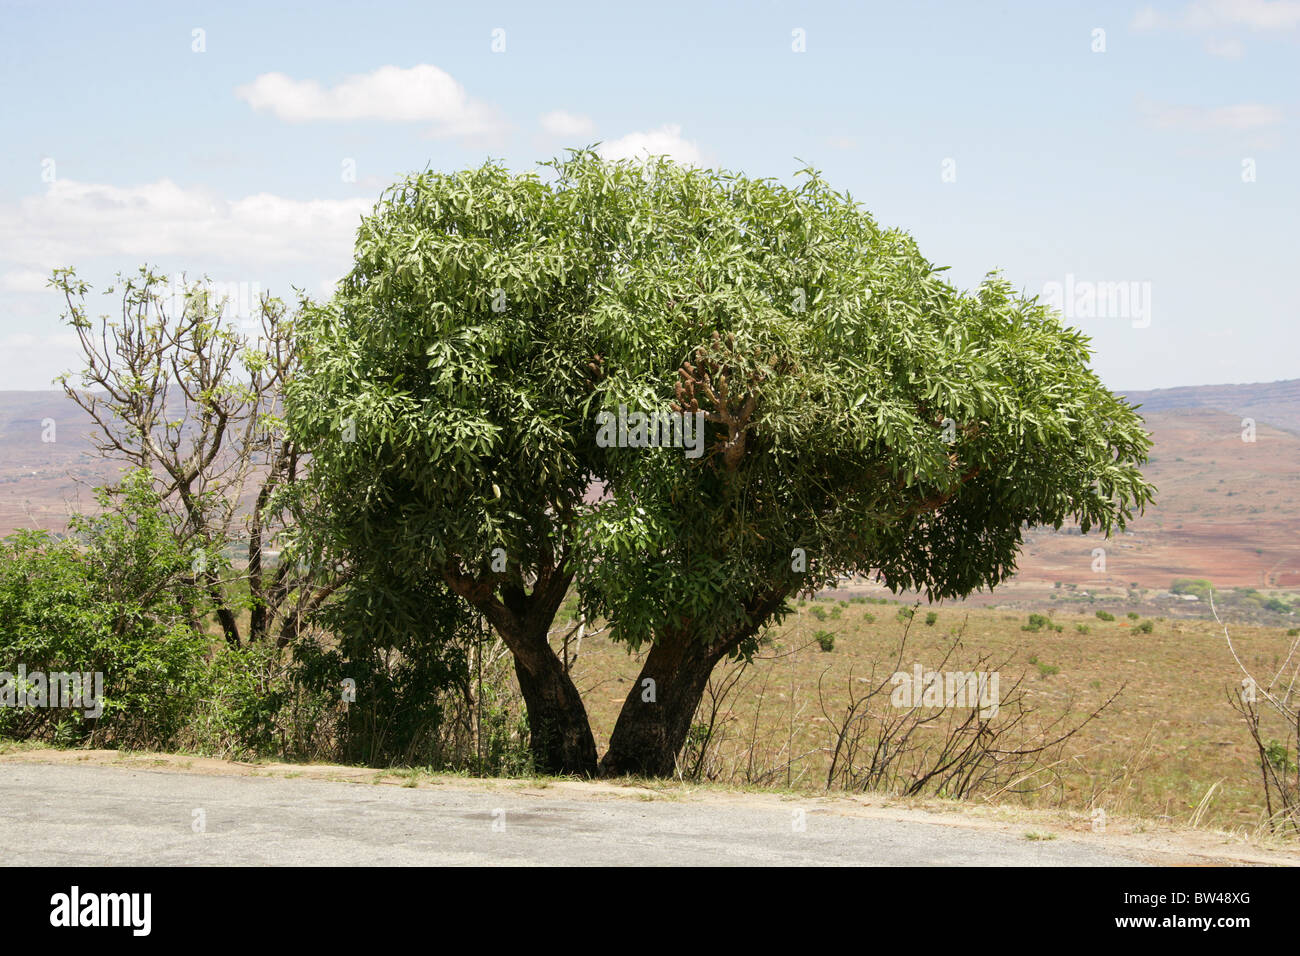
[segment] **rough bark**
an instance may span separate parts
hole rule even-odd
[[[689,631],[674,631],[660,636],[650,650],[639,675],[625,701],[600,767],[601,776],[628,776],[665,777],[674,775],[677,759],[713,668],[724,652],[724,648],[704,646],[693,640]]]
[[[755,598],[751,603],[746,625],[707,644],[688,628],[666,630],[655,638],[641,671],[625,701],[599,769],[602,777],[631,775],[661,778],[675,774],[676,763],[712,672],[718,661],[752,637],[782,604],[789,589],[782,587]],[[653,686],[653,701],[648,691]]]
[[[496,581],[475,578],[452,567],[443,570],[450,587],[482,612],[513,654],[516,673],[526,705],[530,737],[530,749],[538,772],[592,777],[597,773],[596,748],[581,695],[548,642],[548,632],[573,576],[562,558],[557,567],[545,566],[540,569],[538,579],[530,594],[517,585],[500,586]]]
[[[558,658],[547,644],[543,632],[539,648],[535,637],[528,642],[535,653],[515,654],[515,670],[526,705],[530,737],[530,748],[536,768],[541,772],[567,774],[591,777],[597,773],[596,748],[581,696]]]

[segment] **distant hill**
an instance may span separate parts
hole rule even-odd
[[[1158,488],[1156,504],[1129,526],[1128,533],[1108,541],[1094,534],[1079,536],[1076,528],[1030,530],[1020,559],[1018,579],[1027,582],[1067,582],[1082,588],[1093,586],[1122,587],[1135,580],[1145,587],[1167,588],[1175,577],[1206,578],[1221,586],[1300,587],[1300,379],[1272,383],[1186,387],[1125,393],[1128,400],[1138,405],[1155,442],[1146,475]],[[92,427],[88,416],[61,392],[0,392],[0,536],[24,526],[62,530],[70,511],[92,507],[91,487],[112,481],[118,469],[98,459],[87,436]],[[1256,441],[1241,441],[1243,416],[1256,420]],[[1093,548],[1106,547],[1107,571],[1093,571]],[[49,419],[56,425],[55,442],[41,441]]]
[[[1252,418],[1258,423],[1265,423],[1300,435],[1300,378],[1267,383],[1190,386],[1122,393],[1132,403],[1142,405],[1142,413],[1175,410],[1208,409]]]
[[[62,530],[70,513],[94,507],[92,488],[112,481],[119,468],[98,458],[89,436],[94,424],[86,413],[60,391],[0,391],[0,536],[19,528],[43,528],[54,531]]]

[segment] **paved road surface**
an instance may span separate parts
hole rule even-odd
[[[213,776],[104,767],[11,764],[0,767],[0,860],[9,865],[531,865],[560,864],[687,865],[1133,865],[1136,860],[1069,840],[1029,841],[1021,831],[1006,832],[838,815],[812,806],[804,812],[802,832],[796,831],[798,802],[771,807],[729,806],[686,800],[578,799],[446,786],[414,788],[299,779]],[[204,811],[204,832],[194,832],[195,809]]]

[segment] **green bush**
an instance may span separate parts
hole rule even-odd
[[[1057,665],[1046,664],[1042,662],[1035,656],[1031,656],[1028,660],[1030,664],[1036,667],[1041,677],[1048,677],[1059,673],[1060,669]]]
[[[831,652],[834,648],[834,636],[831,632],[824,630],[818,630],[814,636],[820,648],[824,652]]]
[[[1154,626],[1153,622],[1149,620],[1145,620],[1135,626],[1134,630],[1141,633],[1149,634],[1153,632]]]
[[[1036,632],[1040,631],[1045,627],[1051,627],[1051,619],[1045,615],[1035,613],[1031,613],[1028,618],[1028,623],[1020,629],[1024,631]]]
[[[1127,613],[1127,617],[1131,620],[1138,620],[1140,616],[1137,612],[1131,611]]]
[[[1099,610],[1095,612],[1097,618],[1102,621],[1111,622],[1115,621],[1115,616],[1111,613],[1103,610]]]
[[[933,626],[937,623],[938,616],[936,612],[928,612],[925,619],[926,626]]]
[[[1204,579],[1175,579],[1172,583],[1170,589],[1172,593],[1182,595],[1187,594],[1196,596],[1203,601],[1207,601],[1213,589],[1212,583]]]
[[[0,735],[65,743],[90,742],[97,746],[163,749],[173,746],[200,698],[208,691],[208,638],[195,623],[205,606],[205,596],[190,582],[192,554],[183,554],[172,537],[146,475],[129,475],[117,493],[98,492],[102,515],[73,518],[69,538],[57,539],[44,532],[22,531],[0,543],[0,670],[16,673],[20,664],[29,672],[102,673],[102,714],[87,717],[83,708],[47,707],[0,707]]]

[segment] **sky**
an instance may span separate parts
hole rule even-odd
[[[789,181],[808,163],[864,204],[882,226],[904,228],[957,285],[969,289],[991,270],[1056,306],[1094,341],[1094,366],[1107,386],[1124,390],[1300,377],[1300,240],[1300,0],[1198,0],[1164,3],[797,3],[727,0],[642,3],[69,3],[0,1],[0,389],[42,389],[79,362],[60,296],[45,286],[51,268],[72,267],[93,286],[92,313],[112,310],[100,289],[146,263],[170,275],[206,276],[231,295],[235,311],[259,293],[325,295],[348,268],[356,226],[389,183],[427,167],[451,172],[493,158],[521,171],[573,147],[595,145],[610,158],[665,153],[680,161]]]

